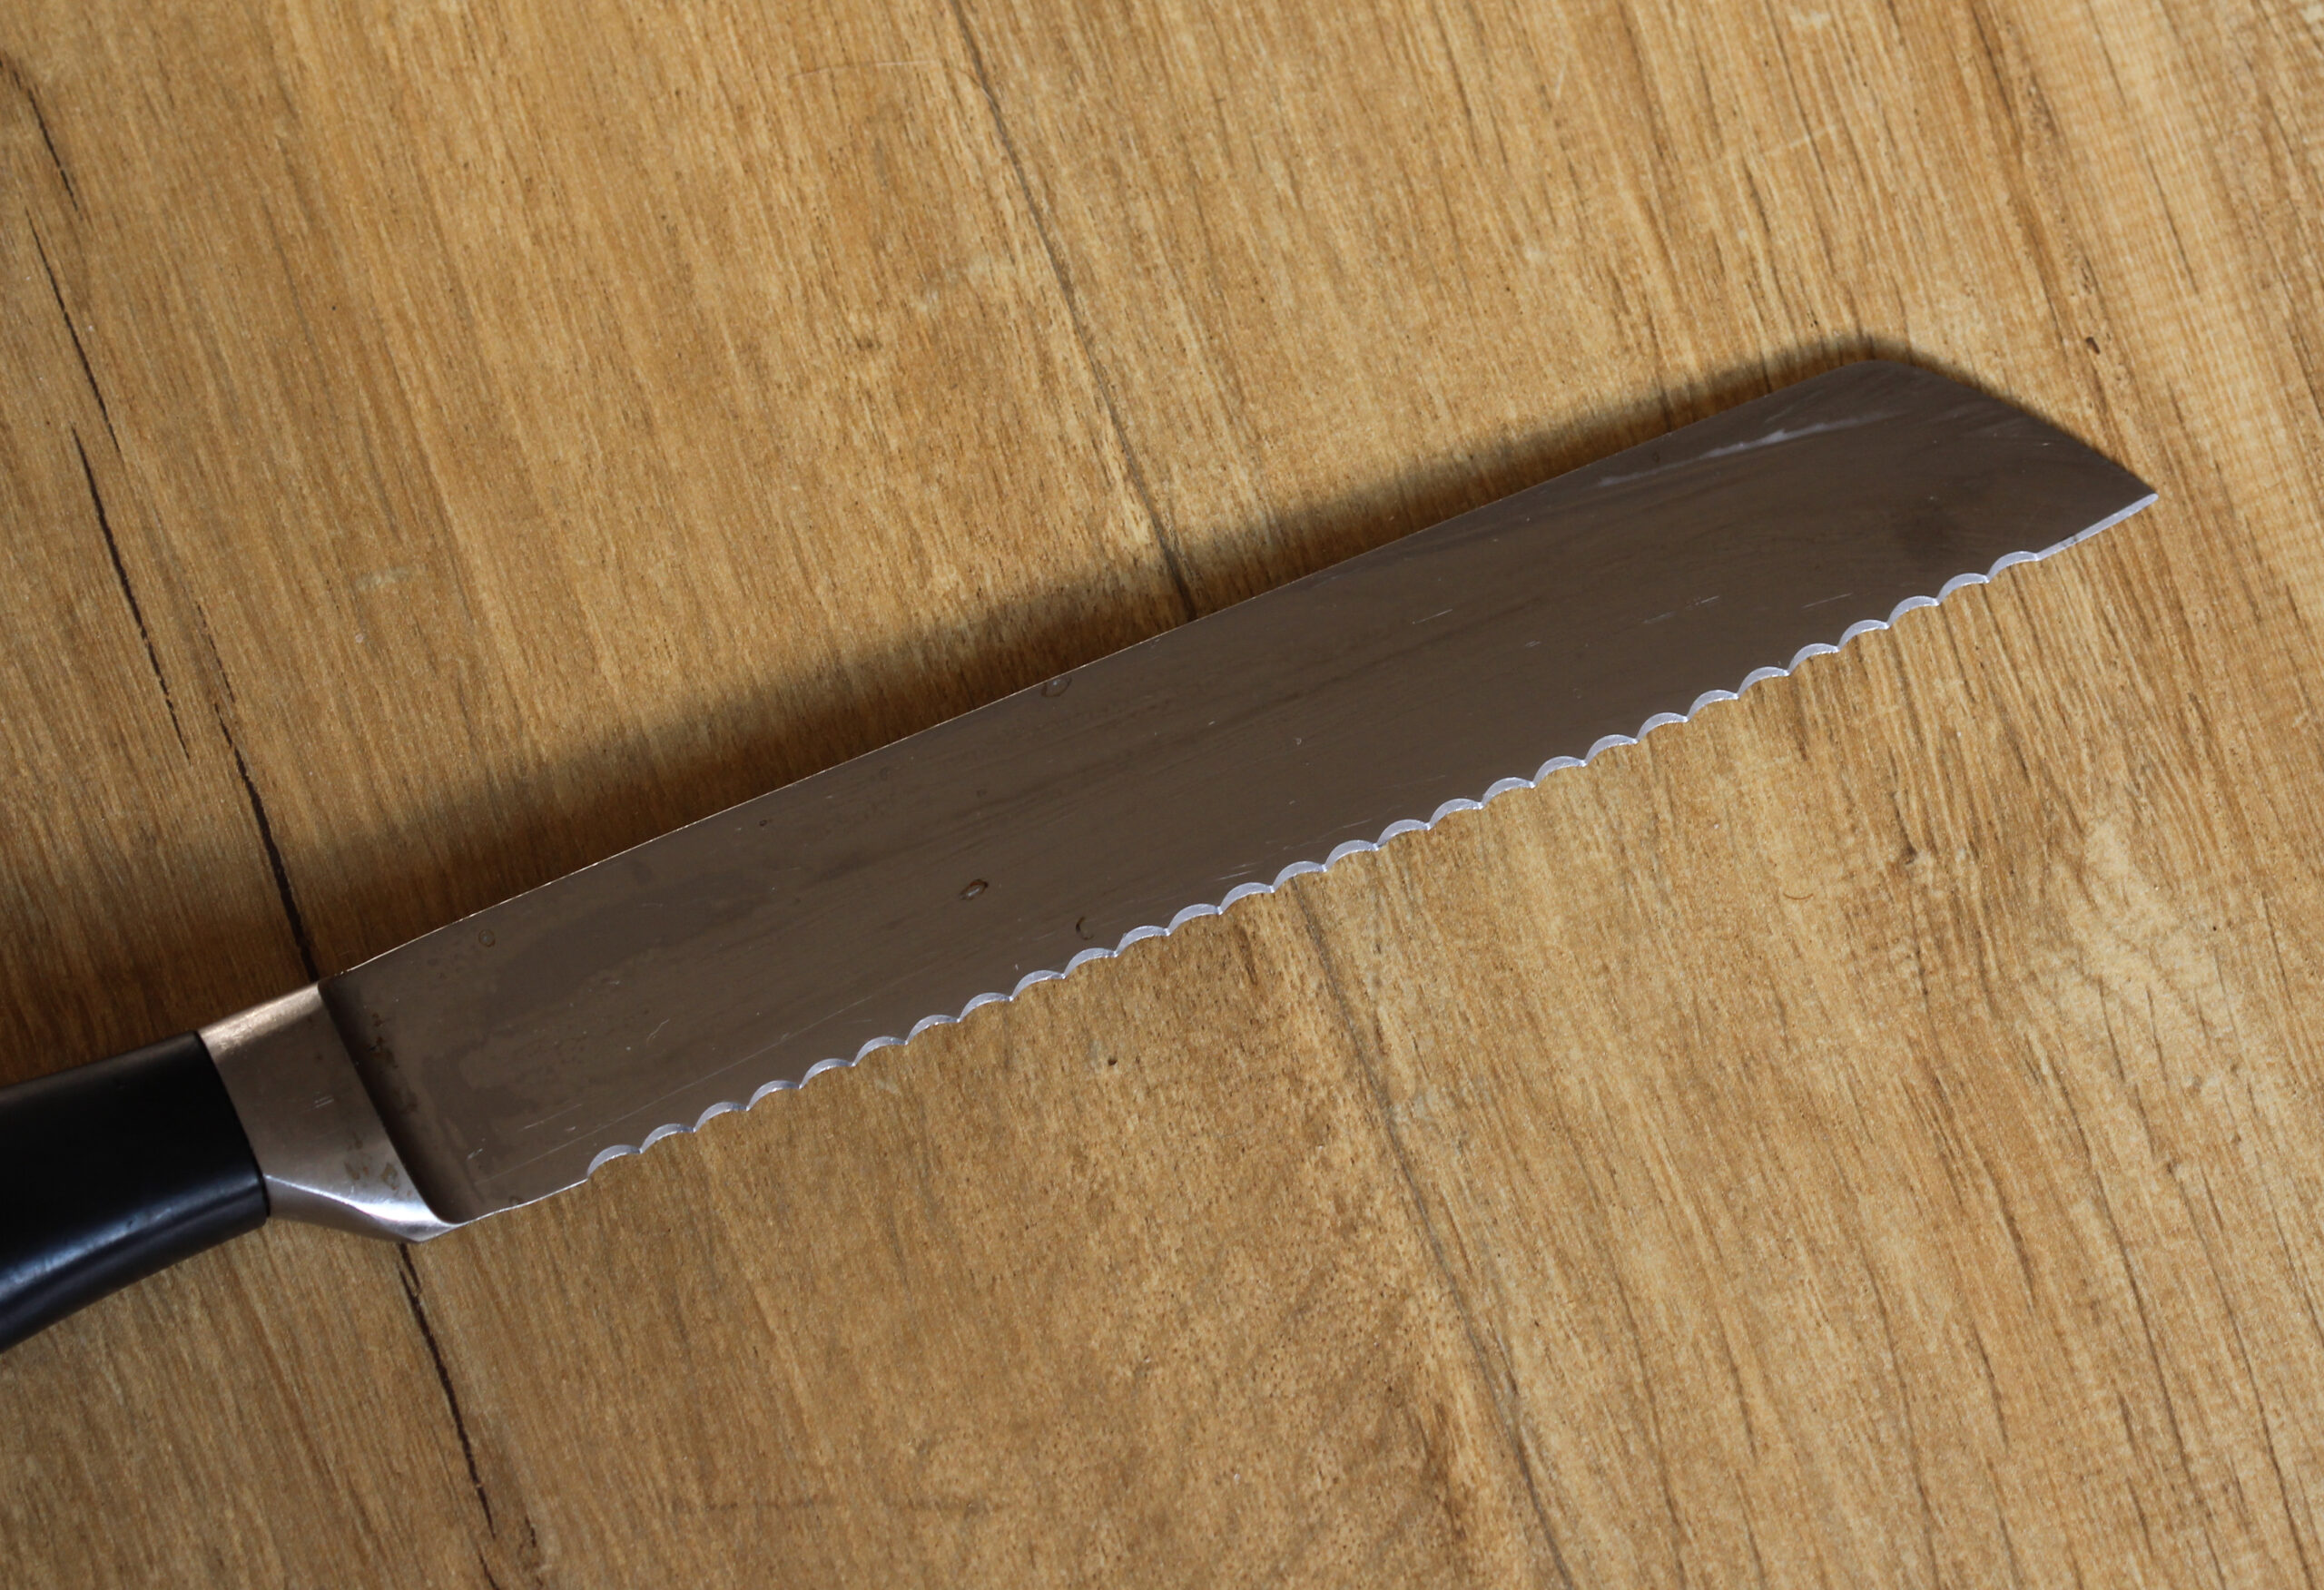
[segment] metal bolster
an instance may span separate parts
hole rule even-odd
[[[422,1242],[453,1229],[424,1200],[393,1143],[316,986],[312,985],[203,1027],[199,1034],[225,1085],[261,1169],[272,1214],[372,1236]]]

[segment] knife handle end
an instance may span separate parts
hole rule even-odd
[[[234,1108],[199,1035],[190,1034],[0,1091],[0,1350],[116,1290],[264,1223],[270,1210],[263,1180]]]

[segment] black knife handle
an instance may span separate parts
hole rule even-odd
[[[261,1173],[227,1092],[198,1035],[191,1034],[0,1091],[0,1350],[5,1350],[91,1301],[264,1222],[269,1205]]]

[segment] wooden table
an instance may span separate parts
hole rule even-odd
[[[2310,4],[1577,5],[941,3],[11,5],[0,10],[0,1075],[13,1080],[195,1026],[701,813],[1768,388],[1870,353],[1925,362],[2024,404],[2149,476],[2162,505],[2097,543],[1961,596],[1681,728],[610,1168],[586,1188],[413,1251],[280,1226],[113,1299],[0,1359],[0,1547],[10,1584],[273,1585],[2301,1582],[2324,1567],[2324,724],[2314,698],[2324,593],[2324,9]]]

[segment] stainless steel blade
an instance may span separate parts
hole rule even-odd
[[[2074,440],[2010,407],[1921,370],[1875,361],[1840,368],[1361,556],[657,839],[414,941],[323,984],[323,996],[422,1192],[453,1222],[531,1201],[582,1180],[600,1163],[1254,893],[1622,743],[1965,584],[2095,533],[2153,500],[2142,482]]]

